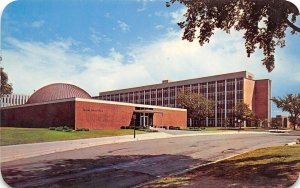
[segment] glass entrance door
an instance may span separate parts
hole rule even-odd
[[[149,125],[149,117],[147,116],[142,116],[141,114],[140,119],[140,126],[144,127],[148,127]]]

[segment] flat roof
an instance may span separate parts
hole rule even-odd
[[[151,105],[140,104],[132,103],[119,102],[103,100],[94,99],[90,99],[76,98],[76,101],[87,102],[97,103],[106,104],[118,105],[129,106],[135,107],[148,108],[162,109],[169,110],[186,111],[187,111],[186,109],[178,108],[166,107]]]
[[[110,95],[114,94],[125,93],[143,90],[158,89],[160,88],[171,87],[182,85],[186,85],[195,84],[203,82],[207,82],[223,80],[227,79],[242,78],[252,79],[252,81],[254,76],[252,73],[245,71],[239,71],[241,72],[237,72],[222,74],[210,76],[184,80],[165,82],[157,84],[148,85],[136,87],[114,90],[102,92],[99,92],[99,96],[104,95]]]
[[[51,101],[44,102],[40,103],[35,103],[19,105],[4,107],[0,108],[3,109],[9,109],[26,107],[33,106],[49,104],[67,102],[73,101],[86,102],[92,103],[107,104],[115,105],[128,106],[145,108],[150,108],[166,110],[184,111],[188,111],[185,109],[177,108],[165,107],[150,105],[139,104],[131,103],[119,102],[102,100],[94,99],[73,98],[67,98],[69,99],[62,99]]]
[[[163,113],[163,111],[155,110],[134,110],[134,112],[143,113]]]

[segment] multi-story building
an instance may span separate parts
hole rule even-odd
[[[9,106],[22,105],[26,103],[30,96],[24,95],[15,94],[12,94],[8,95],[4,95],[4,96],[0,98],[0,107],[5,107]]]
[[[213,117],[200,120],[195,120],[194,125],[209,126],[223,126],[227,120],[228,121],[233,120],[232,108],[238,103],[244,102],[253,110],[257,117],[263,120],[271,121],[271,80],[266,79],[262,80],[254,80],[254,75],[245,71],[225,74],[199,78],[177,81],[164,80],[159,84],[150,85],[104,92],[100,92],[96,99],[133,103],[172,107],[178,107],[177,100],[177,93],[182,92],[189,91],[193,93],[198,93],[215,102],[215,112]]]

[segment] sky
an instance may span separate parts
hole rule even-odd
[[[216,31],[209,43],[201,47],[197,41],[192,43],[181,40],[183,31],[175,24],[184,19],[185,8],[179,4],[175,4],[168,8],[165,5],[165,1],[153,0],[27,0],[20,0],[11,3],[4,9],[1,18],[1,52],[3,59],[1,65],[9,76],[9,80],[13,85],[14,93],[30,95],[36,90],[48,84],[61,82],[77,85],[95,97],[101,91],[112,90],[158,83],[165,79],[174,80],[180,80],[246,70],[254,74],[256,79],[272,79],[272,96],[283,96],[289,93],[300,93],[300,34],[292,35],[288,33],[286,39],[287,47],[276,49],[275,59],[275,68],[270,74],[261,63],[262,53],[259,49],[248,59],[244,46],[243,33],[235,32],[228,34],[221,31]],[[273,104],[273,115],[282,114],[281,110],[276,109]],[[299,17],[296,25],[300,25]]]

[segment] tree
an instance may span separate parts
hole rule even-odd
[[[1,82],[0,97],[3,97],[5,95],[11,94],[13,89],[12,86],[11,82],[10,84],[6,83],[8,82],[8,77],[6,73],[4,72],[2,67],[0,67],[1,75]]]
[[[248,107],[250,106],[244,103],[240,103],[236,104],[233,108],[233,114],[234,122],[238,124],[240,129],[241,129],[241,123],[247,120],[252,120],[254,118],[254,114],[252,110]]]
[[[300,28],[295,25],[296,18],[299,14],[298,8],[292,3],[285,0],[170,0],[166,5],[168,7],[178,1],[188,9],[184,15],[186,19],[185,21],[178,23],[181,29],[184,29],[183,40],[187,40],[191,42],[197,37],[201,46],[209,42],[210,37],[214,34],[214,29],[219,29],[229,33],[232,28],[238,31],[245,30],[244,36],[246,52],[249,58],[252,53],[254,53],[256,48],[263,49],[264,58],[262,62],[266,67],[266,69],[270,72],[275,68],[275,59],[274,55],[276,46],[283,47],[285,46],[286,29],[289,27],[292,29],[291,34],[300,33]]]
[[[187,109],[187,111],[188,119],[192,118],[193,119],[198,118],[203,119],[207,117],[211,117],[214,113],[214,102],[208,99],[202,95],[197,93],[185,92],[179,92],[177,96],[178,105],[179,107]]]
[[[271,125],[272,127],[277,129],[281,126],[279,122],[278,124],[278,121],[276,119],[272,119],[271,121]]]
[[[292,95],[294,94],[289,94],[283,97],[284,98],[279,97],[275,98],[277,97],[272,98],[272,100],[278,108],[280,108],[284,111],[289,113],[289,121],[290,121],[292,125],[294,130],[296,129],[296,125],[300,123],[300,92],[299,94]]]

